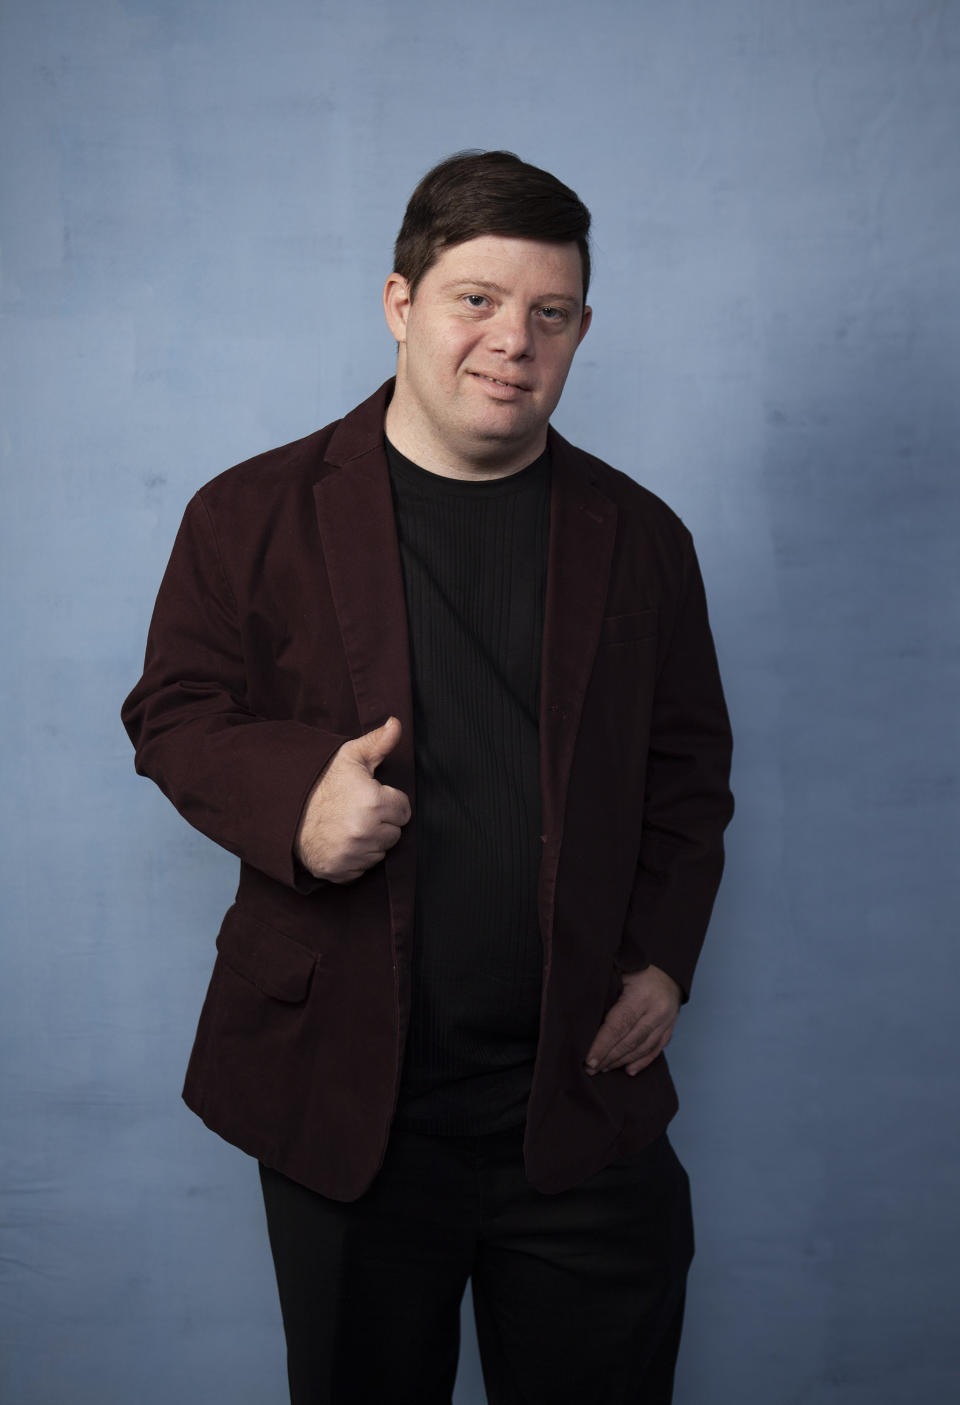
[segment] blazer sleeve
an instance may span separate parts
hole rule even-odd
[[[223,566],[214,527],[200,493],[188,505],[158,595],[149,631],[143,675],[122,706],[122,721],[135,748],[137,772],[153,779],[182,815],[205,835],[277,881],[306,892],[318,885],[294,859],[294,841],[305,801],[328,760],[346,739],[297,721],[259,716],[249,706],[242,633],[236,602]]]
[[[733,814],[733,799],[728,785],[732,748],[731,734],[708,617],[703,584],[691,538],[684,528],[684,554],[676,609],[660,662],[653,703],[640,852],[618,960],[626,972],[654,964],[676,979],[685,1001],[689,996],[695,966],[705,935],[724,864],[723,832]]]

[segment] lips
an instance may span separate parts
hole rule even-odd
[[[522,384],[510,381],[483,373],[470,371],[469,373],[476,378],[501,387],[523,391],[529,390],[529,387]]]

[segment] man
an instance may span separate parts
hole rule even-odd
[[[124,706],[139,770],[156,780],[188,820],[241,858],[240,888],[218,936],[218,954],[183,1093],[212,1129],[259,1159],[286,1334],[293,1402],[449,1403],[457,1363],[459,1302],[470,1277],[488,1399],[496,1405],[656,1405],[669,1400],[692,1242],[686,1178],[664,1134],[677,1102],[662,1053],[690,984],[722,866],[730,737],[690,534],[666,506],[627,477],[568,444],[548,426],[576,350],[590,326],[588,212],[571,189],[506,152],[455,155],[427,174],[409,202],[383,298],[398,349],[396,378],[338,423],[220,475],[190,503],[159,594],[142,679]]]

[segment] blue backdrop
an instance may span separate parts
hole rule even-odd
[[[3,607],[3,977],[0,986],[3,1399],[19,1405],[279,1404],[284,1398],[281,1331],[253,1163],[208,1134],[179,1103],[180,1082],[235,868],[135,775],[117,709],[138,674],[149,611],[181,512],[194,488],[230,463],[319,427],[363,398],[393,365],[378,301],[405,198],[426,167],[456,148],[505,146],[559,173],[593,208],[596,230],[595,318],[555,420],[560,430],[668,498],[698,539],[738,744],[729,868],[694,992],[671,1049],[683,1106],[673,1134],[693,1180],[699,1235],[677,1391],[679,1405],[877,1405],[958,1398],[960,1356],[953,1318],[957,1259],[958,578],[960,395],[960,5],[942,0],[489,0],[481,7],[436,0],[8,0],[2,5]],[[457,1405],[482,1400],[473,1345],[467,1337]]]

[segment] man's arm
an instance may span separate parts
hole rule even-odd
[[[681,1005],[687,998],[723,868],[723,832],[734,810],[728,783],[732,742],[708,618],[702,581],[692,542],[687,534],[681,588],[672,629],[659,668],[653,706],[639,860],[618,959],[623,973],[623,992],[607,1014],[586,1058],[590,1073],[623,1067],[632,1075],[653,1061],[668,1044]]]
[[[318,878],[347,882],[382,857],[410,815],[405,795],[375,781],[372,771],[400,737],[395,718],[365,738],[352,739],[291,720],[274,720],[256,715],[249,706],[245,664],[236,603],[221,558],[214,528],[200,494],[188,506],[160,589],[149,633],[143,676],[123,705],[123,721],[136,750],[137,771],[153,779],[187,820],[219,844],[278,881],[302,890],[312,888]]]

